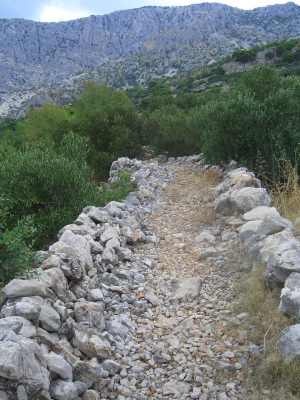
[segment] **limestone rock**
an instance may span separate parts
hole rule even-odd
[[[105,325],[104,316],[104,309],[103,304],[98,302],[93,302],[81,301],[75,303],[74,310],[75,317],[76,321],[80,323],[89,327],[99,328],[99,331],[103,330]]]
[[[284,287],[281,292],[281,299],[279,307],[280,311],[300,321],[300,273],[291,273],[287,279]]]
[[[35,280],[30,280],[14,279],[5,286],[2,290],[6,298],[16,298],[21,297],[34,296],[47,297],[51,295],[48,286],[42,282]]]
[[[62,356],[52,352],[52,353],[45,355],[45,357],[47,364],[49,370],[63,380],[72,381],[73,377],[73,373],[71,365],[65,360]]]
[[[50,393],[54,400],[77,400],[80,395],[85,391],[85,385],[79,382],[69,382],[58,380],[51,384]]]
[[[174,298],[178,300],[188,299],[193,299],[198,297],[199,296],[202,283],[201,279],[194,277],[190,278],[186,278],[176,282],[176,287],[174,295]]]
[[[27,386],[32,394],[37,393],[42,389],[49,390],[49,375],[46,368],[45,369],[46,364],[39,346],[32,340],[17,336],[9,340],[1,341],[0,344],[0,376],[5,379],[19,383],[22,383]]]
[[[276,208],[275,207],[259,206],[255,208],[248,212],[243,215],[243,219],[246,221],[262,220],[266,217],[279,217],[280,215]]]
[[[296,324],[289,327],[285,330],[283,332],[279,340],[279,349],[282,355],[286,360],[291,361],[300,357],[300,324]]]

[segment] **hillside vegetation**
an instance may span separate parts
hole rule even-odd
[[[90,83],[80,97],[72,106],[64,107],[47,104],[41,108],[33,110],[24,119],[17,122],[6,121],[1,124],[0,171],[0,217],[1,225],[0,254],[1,280],[6,281],[17,273],[24,271],[30,265],[33,251],[41,248],[51,241],[58,230],[73,219],[85,205],[91,204],[102,205],[107,199],[122,198],[130,189],[129,179],[125,175],[112,188],[99,183],[107,179],[110,163],[119,156],[143,157],[144,147],[150,147],[156,154],[165,153],[171,156],[187,155],[204,152],[208,161],[221,164],[235,159],[257,172],[268,183],[281,183],[284,177],[282,163],[289,162],[292,168],[298,168],[297,160],[300,140],[300,80],[298,72],[299,41],[289,41],[258,49],[240,51],[220,63],[184,76],[153,81],[147,88],[137,87],[126,92]],[[250,71],[233,73],[224,71],[234,59],[239,59],[238,64],[251,65]],[[255,61],[262,51],[273,65],[260,65]]]

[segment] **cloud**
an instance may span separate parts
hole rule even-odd
[[[61,2],[55,1],[51,1],[41,6],[38,19],[42,22],[55,22],[71,20],[86,17],[92,14],[89,10],[79,6],[69,5],[65,5]]]

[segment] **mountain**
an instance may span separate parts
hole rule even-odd
[[[43,23],[19,19],[0,19],[0,116],[19,116],[25,104],[37,105],[49,100],[69,102],[75,89],[80,90],[83,81],[91,79],[121,87],[149,80],[158,76],[175,74],[179,71],[187,71],[211,62],[241,47],[249,48],[256,45],[292,37],[300,37],[300,7],[292,3],[270,6],[247,11],[215,3],[201,3],[203,4],[180,7],[149,7],[117,12],[102,16],[96,16],[60,23]]]

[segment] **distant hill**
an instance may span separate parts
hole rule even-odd
[[[125,87],[145,82],[160,76],[172,76],[185,71],[190,71],[204,65],[210,64],[240,48],[247,48],[288,38],[300,37],[300,7],[292,3],[270,6],[247,11],[216,3],[204,3],[185,7],[146,7],[138,9],[117,12],[103,16],[95,16],[67,22],[55,23],[42,23],[18,19],[0,19],[0,116],[20,116],[27,105],[38,105],[46,101],[68,102],[85,81],[91,79],[111,84],[117,87]]]

